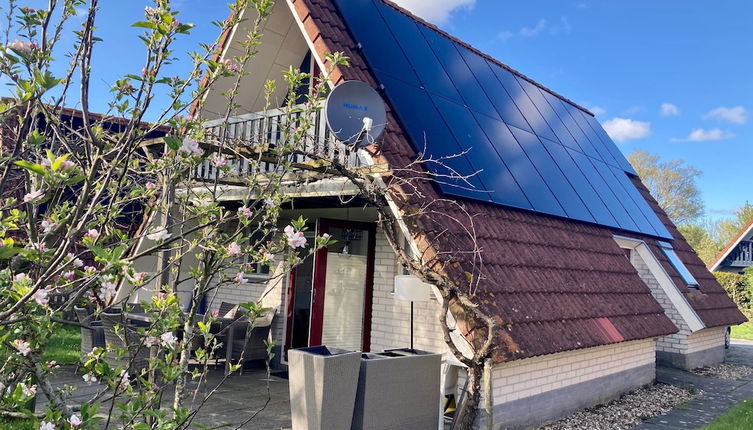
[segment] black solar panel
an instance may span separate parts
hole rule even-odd
[[[443,161],[447,166],[429,162],[425,167],[441,177],[437,186],[445,194],[495,203],[666,238],[672,237],[626,174],[636,173],[595,118],[582,110],[427,26],[423,25],[378,0],[334,0],[350,30],[362,48],[363,54],[416,149],[435,159],[456,156]],[[467,182],[453,178],[453,171],[470,177]]]

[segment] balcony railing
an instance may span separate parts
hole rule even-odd
[[[278,108],[260,113],[250,113],[231,118],[227,123],[222,120],[208,121],[205,125],[208,136],[221,137],[227,131],[226,137],[231,140],[248,142],[253,145],[263,144],[270,149],[277,147],[285,137],[284,130],[298,126],[303,118],[301,113],[287,114]],[[295,144],[304,152],[312,152],[338,162],[348,167],[358,167],[360,163],[356,151],[337,140],[327,127],[324,112],[320,110],[316,113],[311,125],[306,133],[306,138]],[[219,179],[226,182],[231,182],[250,176],[272,172],[278,170],[278,164],[271,161],[262,154],[251,162],[247,159],[231,158],[226,154],[224,156],[231,167],[229,172],[221,172],[211,161],[215,152],[206,161],[197,167],[194,179],[203,180],[212,180]],[[304,165],[311,160],[301,154],[290,155],[289,161],[294,165]]]
[[[732,251],[726,259],[725,264],[732,267],[748,267],[753,266],[753,241],[741,241]]]

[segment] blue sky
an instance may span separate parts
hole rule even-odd
[[[680,158],[704,172],[698,183],[707,206],[707,215],[714,218],[727,216],[747,200],[753,201],[750,175],[753,158],[753,55],[749,54],[753,35],[753,2],[745,0],[530,0],[523,2],[491,0],[397,0],[401,4],[453,34],[554,90],[594,111],[626,154],[640,148],[659,155],[664,159]],[[139,73],[143,64],[143,50],[130,23],[142,18],[146,0],[103,2],[99,34],[104,40],[95,51],[95,92],[106,93],[115,79],[125,73]],[[218,31],[209,21],[223,19],[228,15],[223,1],[180,0],[172,3],[182,10],[181,21],[197,24],[193,34],[176,44],[176,56],[181,57],[199,41],[212,42]],[[94,100],[93,110],[106,110],[106,96]],[[174,70],[186,70],[184,61],[172,66]],[[32,0],[25,4],[41,8],[41,0]]]

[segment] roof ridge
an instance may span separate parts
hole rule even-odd
[[[710,263],[706,265],[707,269],[712,270],[716,268],[723,260],[727,255],[742,239],[746,234],[753,226],[753,218],[725,245],[725,246]]]
[[[388,6],[405,15],[418,23],[423,25],[433,30],[488,60],[492,62],[541,89],[585,112],[592,116],[596,117],[591,111],[568,98],[543,85],[517,70],[511,67],[492,56],[478,49],[466,42],[448,33],[437,26],[414,14],[408,10],[390,0],[374,0],[379,1]]]

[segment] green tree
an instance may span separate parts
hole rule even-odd
[[[686,165],[684,161],[677,159],[664,162],[660,160],[660,156],[644,151],[635,151],[628,156],[629,161],[651,193],[668,215],[673,222],[679,225],[685,224],[697,220],[703,215],[704,207],[699,190],[696,184],[696,178],[701,176],[702,172],[694,167]]]
[[[719,235],[719,239],[725,244],[735,238],[740,231],[748,225],[753,219],[753,206],[748,201],[740,208],[736,210],[734,218],[722,220],[718,223]]]
[[[723,248],[725,243],[718,239],[718,235],[714,234],[718,229],[716,223],[704,222],[695,222],[682,225],[678,228],[687,241],[705,264],[709,264],[718,254]]]

